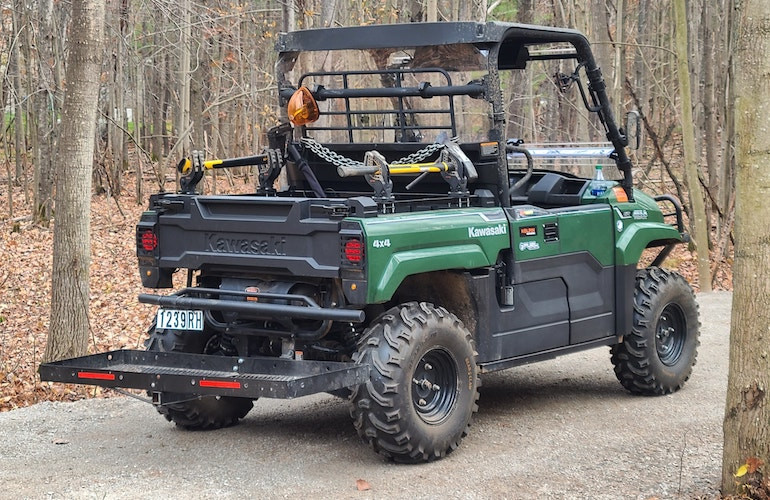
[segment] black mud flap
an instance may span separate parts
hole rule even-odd
[[[287,399],[355,386],[368,380],[370,366],[350,363],[255,357],[243,358],[167,352],[153,352],[133,350],[117,350],[99,354],[41,364],[38,370],[42,380],[68,383],[140,389],[150,392],[170,392],[182,394],[231,396],[257,399],[261,397]]]

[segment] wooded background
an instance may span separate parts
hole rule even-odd
[[[367,0],[107,0],[93,177],[95,192],[117,197],[125,188],[125,177],[142,171],[135,184],[137,202],[143,204],[147,194],[162,187],[174,164],[192,149],[204,150],[207,158],[241,156],[261,151],[264,131],[277,122],[274,71],[276,34],[281,31],[337,25],[443,20],[495,20],[572,27],[583,31],[594,45],[594,51],[613,94],[618,116],[627,109],[638,109],[643,117],[644,145],[635,158],[636,185],[654,193],[674,191],[686,204],[691,221],[693,204],[684,173],[683,136],[691,135],[709,230],[712,267],[709,278],[701,277],[699,287],[708,290],[729,253],[734,203],[733,119],[730,109],[731,78],[728,70],[734,41],[730,39],[732,18],[728,0],[688,0],[687,5],[687,70],[690,75],[692,122],[682,123],[680,83],[677,72],[673,2],[646,0],[551,0],[547,1]],[[5,124],[0,140],[7,182],[18,185],[37,222],[45,225],[53,213],[53,180],[57,170],[56,142],[59,134],[71,3],[57,0],[7,0],[3,2],[0,29],[0,101],[4,103]],[[509,136],[542,143],[552,139],[550,130],[570,130],[570,140],[584,140],[575,117],[540,95],[537,83],[513,80],[508,119]],[[12,192],[8,189],[7,217],[14,219]]]

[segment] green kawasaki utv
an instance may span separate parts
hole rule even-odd
[[[171,289],[173,274],[185,269],[187,285],[168,294],[143,293],[138,300],[159,307],[144,351],[121,350],[41,365],[42,380],[144,389],[160,413],[183,428],[209,429],[232,425],[245,416],[259,397],[290,398],[326,391],[347,398],[356,432],[377,452],[399,462],[423,462],[443,457],[458,447],[478,407],[480,375],[594,347],[609,346],[616,375],[626,390],[643,395],[663,395],[679,390],[691,374],[698,344],[699,314],[693,291],[680,275],[660,267],[673,246],[686,241],[679,202],[671,196],[653,197],[634,189],[627,147],[638,145],[638,115],[630,113],[623,128],[617,124],[600,70],[584,35],[574,30],[504,23],[451,22],[319,29],[282,34],[277,41],[277,104],[284,121],[269,132],[269,147],[260,154],[246,158],[206,159],[199,152],[178,165],[182,175],[179,192],[154,194],[136,229],[138,266],[143,285],[150,289]],[[250,195],[201,195],[197,186],[208,169],[255,165],[260,183]],[[506,134],[516,99],[527,99],[530,144]],[[532,144],[561,132],[569,145]],[[574,136],[606,143],[599,146],[575,145]]]

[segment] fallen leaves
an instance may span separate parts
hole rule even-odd
[[[14,221],[0,219],[0,250],[3,256],[0,278],[4,291],[0,301],[0,412],[30,405],[45,400],[74,400],[94,396],[93,387],[42,383],[36,372],[45,348],[50,311],[50,303],[53,230],[24,222],[17,233],[13,231]],[[137,303],[136,296],[144,291],[139,280],[135,254],[135,226],[144,207],[135,204],[131,195],[133,188],[126,184],[126,197],[120,203],[127,217],[123,220],[116,210],[114,200],[99,196],[93,196],[91,225],[92,253],[90,284],[91,292],[89,350],[97,352],[121,348],[142,348],[146,330],[154,311],[153,307]],[[25,214],[21,190],[14,193],[14,215]],[[112,391],[99,391],[98,396],[112,395]],[[8,188],[0,185],[0,192]]]
[[[356,486],[358,491],[368,491],[372,488],[371,487],[367,480],[362,479],[357,479],[356,482]]]
[[[739,467],[734,475],[737,477],[742,477],[748,474],[752,474],[758,471],[764,464],[762,460],[755,457],[749,457],[744,464]]]

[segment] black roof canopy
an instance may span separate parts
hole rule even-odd
[[[472,44],[480,48],[489,47],[504,43],[519,47],[528,45],[564,42],[572,44],[578,52],[578,58],[582,60],[588,49],[588,42],[583,34],[575,30],[513,23],[491,22],[486,23],[470,22],[442,22],[438,23],[415,23],[375,25],[314,29],[283,33],[279,37],[276,48],[280,52],[290,52],[394,48],[403,47],[417,47],[459,44]]]

